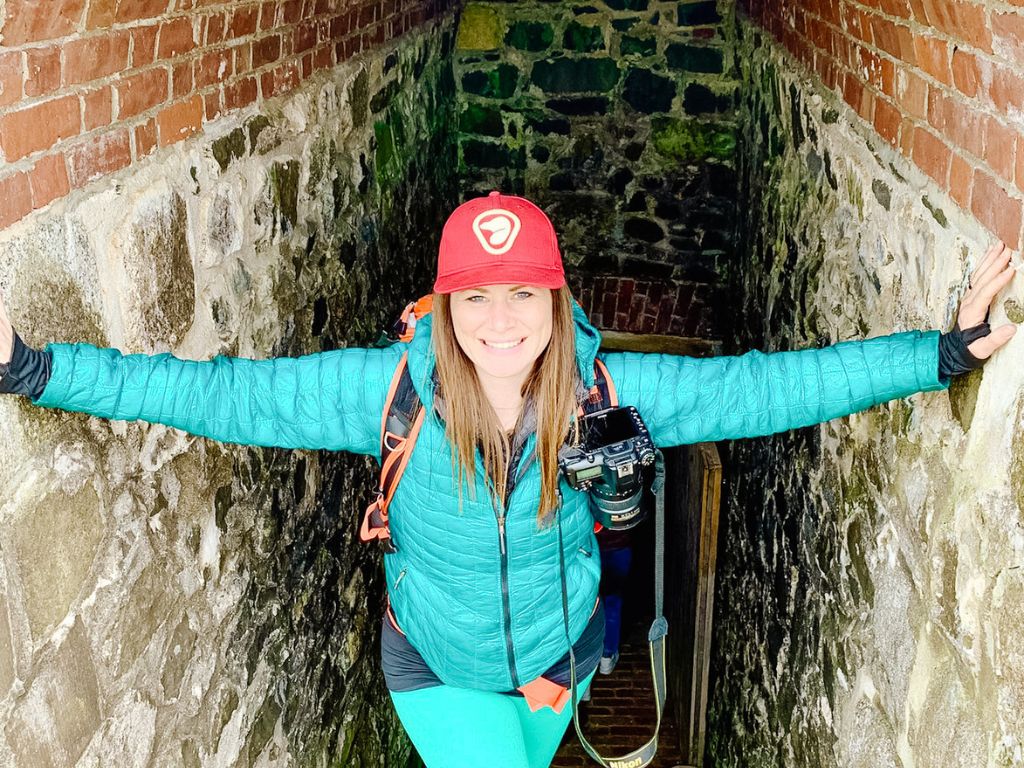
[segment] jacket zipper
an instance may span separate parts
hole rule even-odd
[[[517,670],[515,652],[512,635],[508,569],[508,558],[505,522],[508,506],[508,502],[515,484],[515,471],[521,458],[526,441],[524,440],[509,461],[506,474],[506,489],[504,502],[500,506],[495,504],[495,509],[499,538],[502,591],[502,599],[503,621],[507,654],[510,674],[512,680],[513,688],[519,688],[521,684]]]

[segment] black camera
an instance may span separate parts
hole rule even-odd
[[[655,448],[645,425],[634,406],[607,409],[585,416],[579,420],[581,445],[563,447],[559,454],[559,468],[567,481],[574,489],[590,491],[591,510],[595,518],[603,527],[613,530],[626,530],[640,523],[643,518],[641,502],[643,491],[650,480],[655,460]]]

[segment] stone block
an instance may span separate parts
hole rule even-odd
[[[24,591],[25,607],[32,636],[38,640],[67,614],[74,600],[82,591],[88,580],[103,534],[103,521],[100,512],[101,502],[92,486],[88,484],[71,497],[47,493],[14,523],[11,535],[16,566]]]
[[[465,164],[470,167],[500,169],[520,169],[525,168],[525,149],[521,148],[513,150],[501,144],[472,140],[462,142],[462,153]]]
[[[546,50],[551,46],[554,36],[552,25],[545,22],[523,21],[517,21],[510,26],[505,38],[506,45],[514,48],[531,52],[538,52]]]
[[[518,68],[508,64],[501,64],[492,70],[467,72],[462,78],[462,89],[468,93],[485,97],[506,100],[515,93],[519,78]]]
[[[690,72],[705,73],[722,73],[724,68],[723,50],[716,48],[675,43],[668,45],[665,52],[667,65],[673,69]]]
[[[677,7],[677,22],[679,26],[692,26],[716,24],[722,19],[718,12],[716,0],[698,0],[698,2],[682,2]]]
[[[563,35],[563,46],[566,50],[578,53],[591,53],[605,48],[604,31],[599,25],[585,25],[575,21],[567,25]]]
[[[460,116],[459,128],[461,132],[496,137],[502,136],[504,132],[504,126],[500,110],[496,108],[477,104],[468,104],[464,108]]]
[[[638,111],[643,113],[666,112],[670,110],[676,94],[676,84],[671,80],[645,69],[631,69],[626,77],[623,94],[625,101]]]
[[[460,51],[473,50],[495,50],[500,48],[503,38],[503,22],[500,16],[493,9],[477,4],[469,4],[463,9],[459,24],[456,40],[456,49]]]
[[[683,104],[685,112],[690,115],[700,115],[710,113],[728,111],[732,105],[730,96],[722,94],[717,94],[706,86],[698,83],[690,83],[684,91]]]
[[[81,624],[76,622],[53,658],[43,663],[36,677],[30,682],[26,695],[19,701],[6,726],[6,736],[18,765],[33,768],[73,768],[85,750],[101,722],[98,683],[87,640]]]
[[[611,9],[617,11],[646,11],[649,5],[649,0],[605,0],[605,4]]]
[[[608,99],[604,97],[582,97],[573,99],[551,99],[546,102],[546,107],[561,114],[572,116],[602,115],[607,113],[609,105]]]
[[[132,345],[141,345],[149,349],[174,347],[182,340],[192,324],[195,307],[195,277],[188,241],[189,222],[185,202],[177,192],[159,190],[141,198],[131,212],[122,250],[124,281],[120,288],[126,333]]]
[[[531,77],[533,83],[547,93],[555,94],[568,93],[608,92],[618,83],[620,73],[617,63],[612,59],[604,57],[574,59],[567,58],[539,61],[534,66]]]
[[[161,682],[166,700],[173,700],[178,697],[181,684],[192,657],[198,635],[190,626],[188,616],[184,615],[178,623],[168,643],[164,659],[164,665],[161,677]]]

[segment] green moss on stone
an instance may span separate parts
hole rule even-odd
[[[390,123],[378,120],[374,125],[374,133],[376,141],[375,160],[376,175],[378,182],[382,182],[397,173],[398,162],[395,138]]]
[[[495,50],[501,47],[503,36],[502,31],[502,20],[494,10],[480,5],[471,4],[465,7],[460,20],[456,41],[456,49],[461,51],[466,50]]]
[[[622,56],[635,55],[645,56],[652,55],[656,52],[656,40],[651,37],[645,37],[643,38],[624,35],[620,42],[620,53]]]
[[[688,162],[705,159],[712,157],[723,160],[731,159],[735,156],[737,142],[734,128],[709,124],[701,121],[672,118],[655,118],[652,122],[652,143],[657,152],[665,158],[679,162]]]
[[[362,127],[366,122],[368,114],[369,92],[369,80],[367,72],[363,70],[357,76],[352,84],[349,97],[351,114],[353,126],[357,128]]]
[[[568,50],[580,53],[593,52],[604,48],[604,34],[601,27],[593,25],[584,25],[574,21],[566,27],[563,37],[563,47]]]
[[[948,391],[952,414],[965,432],[969,430],[975,411],[978,394],[983,376],[983,370],[978,369],[966,375],[952,377]]]
[[[231,162],[246,155],[246,145],[245,134],[241,128],[236,128],[228,134],[214,141],[211,148],[214,157],[220,167],[221,171],[226,171]]]
[[[931,214],[937,223],[945,229],[948,225],[948,220],[944,212],[930,201],[927,196],[922,196],[922,203]]]
[[[1004,304],[1004,309],[1009,320],[1014,323],[1024,323],[1024,308],[1018,300],[1008,299]]]
[[[298,161],[293,160],[283,163],[275,163],[271,168],[270,173],[275,205],[280,212],[283,228],[292,228],[297,222],[298,193],[300,169]]]
[[[249,148],[251,153],[264,154],[279,145],[280,141],[273,130],[271,120],[266,115],[256,115],[243,126],[248,130],[249,138]]]
[[[505,37],[505,43],[511,47],[532,52],[538,52],[546,50],[551,46],[554,38],[553,27],[548,23],[527,21],[516,21],[509,29]]]

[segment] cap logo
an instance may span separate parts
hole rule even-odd
[[[512,248],[521,228],[520,219],[512,212],[502,209],[490,209],[480,214],[474,219],[472,227],[473,231],[484,250],[492,255],[501,255],[507,252]]]

